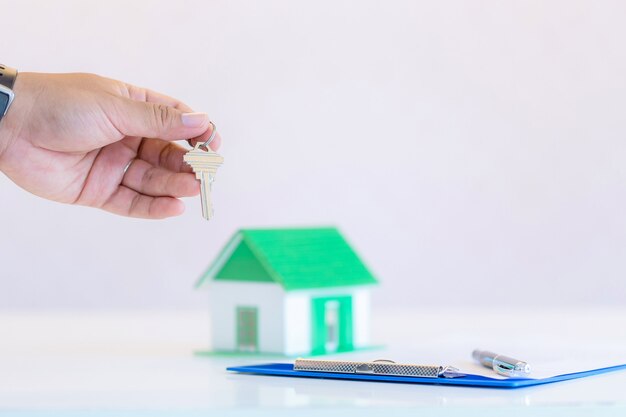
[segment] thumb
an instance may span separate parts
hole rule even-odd
[[[186,113],[174,107],[158,103],[137,101],[130,99],[122,99],[118,104],[115,119],[111,121],[121,133],[127,136],[136,136],[154,138],[166,140],[181,140],[200,136],[209,129],[210,121],[208,114],[204,113]]]

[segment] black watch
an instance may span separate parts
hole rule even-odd
[[[1,64],[0,65],[0,120],[3,118],[12,102],[14,97],[13,88],[17,75],[17,70],[14,69]]]

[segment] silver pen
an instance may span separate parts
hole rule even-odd
[[[484,366],[492,369],[498,374],[509,377],[527,377],[531,371],[530,365],[526,362],[502,355],[487,351],[477,349],[472,352],[472,357]]]

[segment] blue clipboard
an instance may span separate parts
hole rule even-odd
[[[283,363],[270,363],[255,365],[228,367],[227,370],[233,372],[258,375],[330,379],[351,380],[377,382],[387,382],[421,384],[503,388],[519,388],[545,384],[580,378],[626,369],[626,364],[579,372],[560,375],[541,379],[521,378],[495,379],[479,375],[468,374],[462,377],[450,378],[430,378],[360,374],[333,373],[325,372],[294,371],[293,364]]]

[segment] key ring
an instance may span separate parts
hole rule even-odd
[[[210,136],[207,140],[207,141],[200,145],[196,145],[200,148],[203,148],[204,150],[208,151],[209,147],[209,144],[213,141],[215,137],[217,132],[217,128],[214,122],[210,121],[209,123],[213,126],[212,132]],[[190,146],[194,146],[191,143],[191,139],[186,140]]]
[[[207,141],[200,145],[200,148],[203,148],[208,151],[209,147],[209,144],[213,141],[215,137],[217,132],[217,128],[214,122],[210,121],[210,123],[213,127],[212,132],[210,136],[207,140]]]

